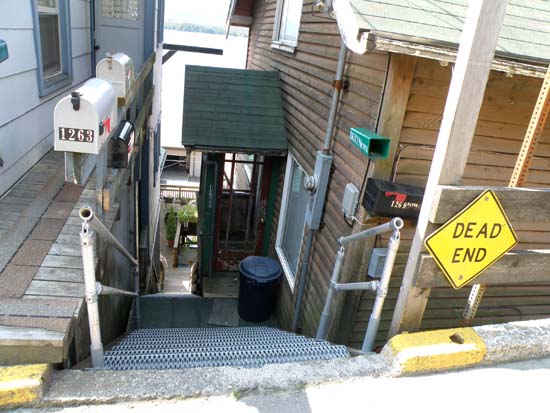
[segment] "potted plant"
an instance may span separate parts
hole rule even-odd
[[[168,248],[173,248],[177,227],[177,215],[174,209],[175,208],[171,208],[168,213],[168,216],[166,222],[166,237],[168,244]]]

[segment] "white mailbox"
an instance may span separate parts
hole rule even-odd
[[[130,92],[130,90],[134,80],[134,68],[132,59],[124,53],[117,53],[101,60],[96,67],[96,76],[101,79],[108,81],[112,85],[116,92],[118,98],[126,98]]]
[[[99,154],[102,147],[111,132],[117,125],[117,102],[115,92],[111,84],[103,80],[95,78],[89,80],[81,87],[59,101],[54,109],[54,147],[56,151],[74,152],[79,153]]]

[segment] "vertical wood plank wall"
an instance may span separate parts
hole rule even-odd
[[[333,20],[312,16],[311,11],[312,2],[305,0],[303,7],[298,45],[294,54],[272,49],[271,43],[276,5],[276,0],[256,1],[253,25],[250,30],[248,69],[279,71],[282,82],[282,93],[290,151],[308,174],[312,174],[316,151],[322,147],[325,133],[340,42],[340,38],[336,24]],[[388,61],[388,54],[377,53],[361,56],[349,53],[344,77],[351,82],[349,90],[343,92],[333,147],[334,169],[329,187],[324,218],[325,227],[316,234],[311,258],[309,280],[305,295],[302,313],[303,332],[309,336],[315,333],[324,301],[337,248],[336,238],[351,232],[344,220],[340,207],[345,185],[350,181],[360,188],[367,168],[367,159],[352,146],[348,137],[350,127],[360,126],[375,129]],[[289,328],[292,321],[294,300],[287,281],[283,279],[277,315],[282,327]],[[276,228],[280,206],[280,195],[273,227]],[[274,257],[274,240],[276,235],[274,231],[270,250]]]
[[[463,185],[490,185],[507,186],[541,85],[543,80],[520,76],[508,77],[503,73],[492,72],[487,87],[464,177]],[[436,61],[421,59],[418,63],[400,139],[401,151],[397,159],[395,179],[399,182],[425,186],[451,77],[452,66],[443,67]],[[488,287],[474,323],[475,325],[547,317],[550,312],[550,283],[545,285],[517,285]],[[433,288],[420,329],[446,328],[458,326],[469,291],[468,286],[458,291],[450,288]],[[385,339],[399,290],[407,253],[413,234],[413,229],[404,230],[399,262],[396,268],[384,309],[378,343],[382,343]],[[512,223],[520,241],[515,250],[534,248],[550,248],[550,225],[534,223]],[[547,129],[536,154],[526,186],[550,186],[550,130]],[[371,297],[365,295],[360,305],[349,344],[355,346],[361,343],[373,303]]]

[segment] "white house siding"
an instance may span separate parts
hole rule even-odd
[[[91,76],[90,5],[89,0],[69,0],[71,23],[71,46],[73,69],[73,84],[43,97],[39,97],[36,53],[34,39],[31,0],[1,0],[0,5],[0,38],[7,41],[9,52],[9,59],[0,64],[0,156],[5,163],[0,169],[0,196],[16,182],[45,154],[53,148],[53,110],[58,100]]]

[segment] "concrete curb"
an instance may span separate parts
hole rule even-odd
[[[7,389],[2,394],[0,409],[11,403],[30,403],[42,407],[88,405],[155,400],[172,400],[195,399],[230,395],[233,399],[263,394],[300,392],[307,387],[332,383],[352,383],[358,380],[373,380],[440,372],[550,356],[550,319],[405,334],[396,335],[384,348],[382,354],[369,355],[325,361],[269,365],[256,369],[224,367],[161,371],[150,370],[132,371],[96,371],[62,370],[53,372],[51,385],[41,400],[50,370],[48,366],[38,366],[35,375],[11,376],[16,383],[20,376],[25,384],[12,391]],[[30,378],[28,384],[24,378]]]
[[[38,402],[42,397],[48,386],[52,370],[51,365],[45,364],[38,364],[34,365],[25,365],[5,367],[0,368],[0,409],[12,408],[17,406],[26,405]]]
[[[462,368],[495,364],[550,356],[550,319],[535,320],[474,327],[439,330],[397,335],[388,342],[382,351],[382,355],[390,365],[390,374],[394,377],[445,371]]]

